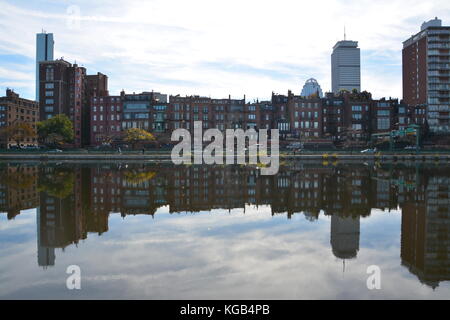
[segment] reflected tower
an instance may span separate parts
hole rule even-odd
[[[344,259],[352,259],[356,258],[359,250],[360,224],[360,218],[346,217],[340,217],[334,214],[331,219],[331,244],[333,253],[337,258]]]

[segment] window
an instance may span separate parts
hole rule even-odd
[[[54,99],[46,99],[45,102],[47,105],[51,104],[49,105],[54,104]]]
[[[54,89],[54,84],[52,83],[46,83],[45,86],[46,89]]]
[[[54,71],[53,67],[49,66],[48,66],[46,70],[46,81],[54,81]]]
[[[248,117],[249,120],[256,120],[256,115],[254,114],[249,114]]]
[[[361,112],[362,110],[362,106],[352,106],[352,111],[357,111]]]
[[[378,116],[390,116],[390,111],[388,110],[378,110],[377,113]]]
[[[390,129],[390,120],[387,118],[381,118],[377,119],[377,128],[380,130],[385,130]]]

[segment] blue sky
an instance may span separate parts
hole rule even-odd
[[[446,26],[450,24],[450,1],[399,0],[355,1],[333,0],[302,1],[296,0],[259,1],[171,0],[64,1],[58,0],[35,1],[15,0],[0,0],[0,93],[9,86],[26,98],[34,98],[35,48],[35,34],[44,29],[55,34],[55,56],[86,66],[90,75],[101,71],[109,76],[110,94],[118,94],[122,88],[129,92],[154,90],[170,94],[196,94],[218,97],[242,97],[245,93],[248,99],[268,99],[272,92],[285,93],[289,90],[299,94],[304,82],[311,77],[316,78],[325,92],[331,88],[330,56],[333,45],[342,38],[345,24],[348,39],[359,41],[362,54],[362,88],[372,92],[376,98],[384,96],[401,97],[401,57],[402,41],[419,31],[421,23],[438,15]]]

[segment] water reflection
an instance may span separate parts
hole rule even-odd
[[[38,265],[45,268],[55,265],[55,250],[77,244],[91,233],[103,234],[108,231],[109,216],[116,213],[124,217],[131,215],[155,215],[159,208],[167,206],[171,214],[204,212],[216,209],[245,209],[247,205],[270,206],[272,215],[285,215],[289,220],[295,215],[302,215],[311,222],[315,222],[321,213],[331,217],[330,244],[333,255],[343,261],[357,258],[360,244],[360,220],[371,215],[373,208],[388,211],[401,209],[401,263],[424,284],[435,289],[440,282],[450,280],[450,213],[450,171],[448,167],[418,165],[412,166],[360,166],[340,164],[323,166],[319,165],[292,164],[282,168],[277,176],[261,176],[257,168],[245,166],[184,166],[123,164],[119,163],[87,165],[77,164],[15,164],[11,163],[0,166],[0,212],[7,212],[8,219],[13,219],[23,210],[37,207],[37,237]]]

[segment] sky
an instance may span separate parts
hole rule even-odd
[[[94,0],[39,0],[0,0],[0,95],[8,86],[25,98],[34,99],[35,89],[35,37],[42,29],[55,35],[55,56],[86,67],[89,75],[101,72],[108,75],[110,94],[117,95],[123,89],[127,92],[155,91],[175,95],[199,95],[220,98],[227,97],[242,98],[245,94],[249,102],[255,99],[270,99],[272,92],[286,94],[289,89],[299,95],[305,81],[312,77],[317,79],[324,91],[331,90],[331,52],[335,43],[344,38],[344,25],[347,32],[347,39],[358,41],[361,49],[362,90],[371,91],[375,98],[388,97],[402,98],[401,52],[402,42],[419,31],[422,23],[438,16],[445,25],[450,25],[450,0],[356,0],[317,0],[313,1],[293,0],[229,0],[225,1],[207,0]]]

